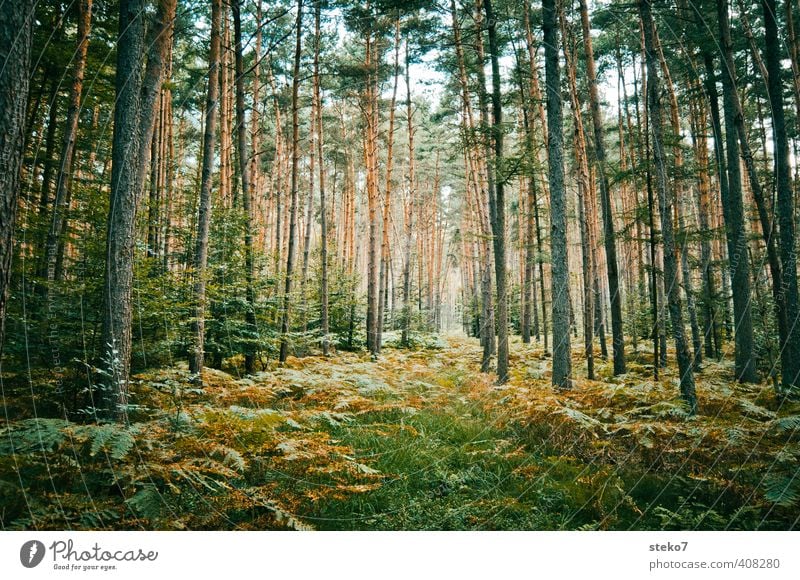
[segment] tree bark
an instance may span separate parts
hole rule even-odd
[[[508,320],[508,304],[506,272],[505,199],[504,191],[506,178],[503,167],[504,141],[502,122],[502,106],[501,83],[499,63],[499,49],[496,30],[496,17],[493,10],[492,0],[483,0],[486,16],[492,74],[492,132],[494,145],[495,191],[490,190],[490,213],[494,213],[492,221],[497,299],[497,367],[498,383],[503,384],[508,381],[509,363]],[[495,211],[491,211],[493,205]]]
[[[612,340],[614,375],[626,373],[624,346],[624,333],[622,315],[622,298],[620,288],[616,247],[616,239],[608,178],[606,172],[606,155],[596,76],[587,4],[586,0],[579,0],[586,64],[590,106],[594,133],[595,155],[600,190],[601,208],[603,219],[603,234],[606,257],[607,281],[611,308]]]
[[[783,83],[781,67],[781,56],[775,0],[761,0],[763,10],[765,27],[765,57],[767,72],[769,76],[767,85],[771,109],[773,142],[777,200],[775,206],[779,228],[780,254],[783,280],[781,290],[784,295],[788,333],[781,346],[782,388],[785,395],[797,396],[800,392],[800,302],[798,295],[796,241],[795,236],[793,191],[790,172],[789,150],[785,116],[783,105]]]
[[[48,283],[55,281],[57,271],[56,264],[66,219],[68,188],[70,181],[81,106],[82,91],[91,24],[92,0],[79,0],[78,8],[77,49],[75,59],[75,67],[65,130],[62,144],[60,165],[57,174],[53,215],[46,242],[46,266]]]
[[[647,68],[647,96],[649,124],[653,147],[653,159],[656,175],[656,186],[658,194],[664,253],[664,279],[679,369],[681,394],[687,403],[692,414],[696,412],[696,397],[692,361],[686,340],[681,301],[679,291],[672,218],[672,207],[673,201],[668,179],[661,121],[661,107],[659,90],[658,59],[655,46],[656,32],[651,10],[651,0],[639,0],[639,8],[644,34],[644,43]]]
[[[148,162],[148,151],[153,135],[157,99],[164,70],[164,62],[171,42],[176,6],[175,0],[160,0],[152,29],[146,67],[142,73],[141,66],[146,47],[145,20],[147,13],[144,0],[123,0],[120,5],[119,40],[117,46],[116,100],[112,149],[112,177],[106,248],[106,266],[104,284],[104,313],[101,343],[103,355],[101,364],[107,378],[95,403],[98,408],[98,418],[127,420],[127,397],[131,356],[131,339],[133,268],[135,245],[135,225],[137,209],[142,196],[144,179]]]
[[[552,384],[557,388],[571,388],[571,353],[569,332],[570,327],[568,262],[566,204],[566,193],[564,183],[562,112],[561,84],[559,59],[558,8],[555,0],[543,0],[543,26],[545,50],[545,69],[547,96],[548,160],[551,209],[552,303],[553,337],[553,361]]]
[[[299,148],[299,107],[300,63],[302,47],[302,26],[303,0],[298,0],[297,5],[295,51],[293,69],[292,96],[292,153],[290,194],[291,198],[287,256],[282,313],[280,350],[279,359],[281,363],[285,362],[288,356],[288,334],[290,327],[290,312],[292,280],[296,249],[296,237],[298,204],[298,166],[300,153]]]
[[[29,92],[29,73],[31,61],[32,29],[35,16],[35,2],[31,0],[8,0],[0,14],[0,61],[3,65],[0,69],[0,356],[3,349],[5,334],[5,322],[9,292],[13,251],[13,241],[20,185],[20,171],[24,152],[23,148]]]
[[[750,267],[742,197],[742,187],[739,148],[735,127],[736,109],[734,99],[738,100],[729,23],[728,22],[728,0],[716,0],[719,32],[722,46],[722,63],[723,109],[726,129],[725,144],[727,155],[727,167],[728,189],[722,192],[723,214],[726,224],[726,232],[734,311],[735,369],[736,381],[748,383],[758,381],[757,364],[754,352],[754,343],[751,306]]]
[[[197,233],[194,256],[194,311],[192,323],[192,332],[193,342],[189,358],[190,372],[197,375],[199,383],[203,381],[206,286],[206,272],[209,242],[209,232],[211,213],[211,198],[217,118],[219,107],[220,39],[222,0],[212,0],[211,29],[209,56],[209,73],[205,112],[205,123],[202,156],[202,167],[197,224]]]

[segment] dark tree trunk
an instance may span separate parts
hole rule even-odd
[[[235,0],[232,4],[232,9],[234,25],[235,61],[235,99],[238,161],[241,183],[242,205],[245,221],[244,239],[245,251],[245,289],[247,305],[245,320],[251,337],[255,338],[257,334],[255,311],[254,268],[254,259],[252,233],[252,195],[250,179],[250,172],[248,168],[250,155],[247,140],[247,130],[244,99],[245,95],[241,17],[240,11],[242,0]],[[245,362],[245,373],[252,374],[255,370],[255,350],[253,345],[247,347],[244,354]]]
[[[600,109],[594,58],[591,39],[588,11],[586,0],[580,0],[580,7],[583,37],[586,58],[587,80],[589,87],[590,106],[594,132],[595,155],[600,193],[603,222],[603,235],[606,255],[607,279],[611,310],[613,362],[615,375],[626,373],[622,311],[622,298],[620,289],[616,250],[616,239],[608,178],[606,174],[606,157],[602,121]]]
[[[571,372],[570,321],[568,265],[566,193],[564,183],[562,114],[562,105],[559,57],[558,16],[556,0],[543,0],[543,25],[545,52],[545,66],[549,163],[549,177],[551,208],[552,311],[553,337],[553,361],[552,384],[558,388],[572,388]]]
[[[206,284],[206,272],[209,244],[209,231],[211,215],[211,198],[217,118],[219,106],[220,38],[222,0],[212,0],[211,29],[209,56],[209,73],[205,112],[205,122],[202,155],[202,166],[194,259],[194,314],[192,322],[192,349],[189,355],[190,372],[198,375],[198,382],[202,383],[204,360],[204,351]]]
[[[736,379],[741,382],[758,382],[757,364],[754,352],[754,342],[751,307],[750,268],[742,196],[742,187],[739,149],[734,122],[736,113],[734,100],[736,91],[735,72],[728,19],[728,0],[717,0],[718,23],[723,55],[722,65],[723,106],[725,125],[725,144],[727,155],[728,189],[722,192],[723,215],[725,219],[734,313],[735,365]]]
[[[300,151],[299,150],[299,93],[300,75],[299,71],[302,45],[302,22],[303,0],[298,0],[297,5],[295,50],[293,69],[292,100],[292,153],[290,194],[291,198],[288,244],[288,251],[285,276],[279,359],[281,363],[285,362],[288,356],[288,334],[290,326],[290,311],[292,279],[296,250],[296,239],[298,204],[298,168]]]
[[[668,179],[661,121],[661,107],[659,90],[658,59],[655,48],[655,38],[656,32],[651,10],[651,0],[639,0],[639,7],[644,33],[644,41],[647,66],[647,96],[649,124],[653,147],[653,159],[656,176],[656,186],[658,194],[664,254],[664,280],[679,369],[681,394],[689,406],[691,414],[696,411],[696,399],[693,369],[685,332],[679,286],[672,218],[673,201]]]
[[[128,382],[130,373],[133,270],[136,212],[141,199],[148,160],[148,150],[153,133],[156,102],[164,69],[164,60],[171,42],[176,5],[175,0],[169,0],[159,3],[149,39],[145,33],[146,2],[142,0],[123,0],[120,7],[119,38],[117,45],[116,99],[112,153],[112,178],[106,249],[106,267],[104,285],[104,314],[102,334],[102,365],[107,375],[97,404],[100,418],[126,420]],[[148,45],[147,64],[143,72],[141,65]]]
[[[0,61],[3,65],[0,69],[0,355],[2,355],[5,333],[5,322],[9,292],[13,251],[13,240],[20,184],[20,170],[24,152],[23,148],[29,92],[29,74],[31,58],[32,28],[35,16],[35,2],[31,0],[9,0],[0,12]]]
[[[800,391],[800,304],[798,299],[797,258],[795,247],[794,210],[793,192],[790,171],[789,150],[783,99],[783,77],[781,69],[781,56],[776,17],[776,0],[761,0],[763,10],[765,27],[765,58],[768,77],[767,85],[771,107],[773,147],[774,151],[777,199],[775,207],[778,221],[780,240],[780,255],[782,264],[782,291],[784,296],[788,333],[781,347],[782,387],[785,394],[797,395]]]
[[[490,191],[490,212],[492,216],[492,222],[497,299],[497,365],[498,383],[503,384],[508,380],[509,349],[508,340],[508,304],[506,270],[505,227],[505,197],[504,193],[505,179],[503,172],[503,154],[502,101],[499,62],[499,50],[496,32],[496,20],[491,0],[483,0],[486,16],[492,74],[492,113],[493,121],[492,128],[494,148],[495,182],[494,192]]]

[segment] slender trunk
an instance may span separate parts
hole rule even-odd
[[[92,0],[79,0],[78,5],[77,47],[75,59],[75,67],[65,130],[63,138],[60,163],[56,178],[56,187],[53,214],[46,242],[46,268],[48,284],[56,279],[58,256],[65,224],[68,204],[68,187],[70,180],[80,113],[82,91],[91,24]]]
[[[543,24],[545,51],[545,61],[547,96],[547,116],[549,163],[549,178],[551,209],[552,303],[553,335],[553,361],[552,384],[557,388],[570,388],[572,384],[569,327],[570,323],[569,296],[566,193],[564,183],[562,115],[562,101],[560,89],[559,43],[558,32],[558,8],[555,0],[543,0]]]
[[[405,201],[404,230],[405,243],[404,247],[403,280],[402,296],[403,300],[403,317],[401,335],[401,344],[406,347],[409,345],[409,340],[411,309],[410,299],[411,257],[413,218],[416,194],[415,160],[413,114],[411,99],[411,90],[408,51],[408,40],[406,40],[405,57],[406,106],[408,150],[408,196]]]
[[[364,91],[362,95],[362,110],[365,122],[366,132],[364,141],[366,182],[368,208],[367,285],[366,340],[368,350],[374,358],[379,354],[378,327],[378,277],[379,269],[378,242],[380,223],[378,218],[379,206],[377,145],[378,129],[378,76],[379,62],[378,39],[371,27],[365,32],[365,58],[366,80]]]
[[[616,249],[616,239],[608,178],[606,172],[606,155],[595,68],[595,64],[590,31],[590,25],[586,0],[580,0],[580,9],[589,91],[590,108],[594,132],[595,155],[600,191],[601,208],[603,219],[603,234],[606,257],[607,280],[611,308],[612,344],[615,375],[626,373],[624,346],[624,333],[622,317],[622,298],[620,288]]]
[[[769,76],[767,85],[771,109],[775,173],[776,177],[776,202],[775,207],[779,229],[780,255],[782,266],[782,285],[781,290],[784,296],[788,333],[781,346],[782,388],[785,394],[795,396],[800,392],[800,299],[798,295],[796,243],[795,235],[793,190],[791,181],[789,153],[783,98],[783,83],[781,67],[781,56],[775,0],[761,0],[765,25],[765,58],[767,71]]]
[[[249,332],[254,338],[257,334],[255,308],[253,237],[252,193],[248,163],[250,156],[247,140],[247,130],[244,99],[245,95],[242,35],[240,10],[243,0],[235,0],[232,4],[233,19],[234,23],[235,88],[236,127],[237,133],[237,153],[241,183],[242,206],[244,213],[245,277],[245,289],[247,306],[245,313],[245,321]],[[252,374],[255,370],[255,354],[253,346],[248,346],[244,354],[245,360],[245,374]]]
[[[314,70],[313,85],[313,97],[316,104],[316,117],[312,122],[316,124],[316,139],[319,173],[320,207],[321,242],[321,275],[320,296],[322,347],[324,357],[329,354],[328,272],[328,234],[324,162],[323,153],[323,144],[322,104],[320,92],[320,70],[319,61],[321,32],[320,27],[322,0],[315,0]]]
[[[386,182],[384,192],[382,222],[383,237],[382,238],[379,280],[378,314],[377,319],[378,329],[377,333],[378,347],[380,349],[383,334],[385,305],[388,296],[389,278],[390,243],[391,238],[390,223],[392,203],[392,184],[393,152],[395,121],[395,112],[399,75],[400,29],[400,21],[399,16],[395,23],[395,47],[394,52],[393,87],[389,110],[389,122],[387,138]]]
[[[723,214],[725,220],[734,312],[735,366],[736,379],[741,382],[758,382],[757,364],[754,353],[754,343],[751,306],[752,301],[750,285],[750,267],[743,207],[739,146],[734,126],[736,113],[735,101],[737,89],[728,16],[728,0],[717,0],[716,5],[723,58],[722,63],[723,108],[725,123],[725,144],[727,155],[727,167],[728,189],[722,192]]]
[[[499,50],[496,32],[496,19],[491,0],[483,0],[486,16],[492,74],[492,129],[494,148],[495,187],[490,189],[490,213],[493,213],[492,224],[495,260],[495,271],[497,298],[496,305],[498,347],[497,352],[497,371],[499,384],[507,383],[509,368],[508,320],[508,304],[506,270],[505,225],[505,178],[503,166],[504,144],[502,121],[502,106],[501,83],[499,63]]]
[[[220,43],[220,35],[222,0],[212,0],[211,31],[209,57],[209,73],[205,112],[205,122],[202,155],[202,164],[194,260],[194,312],[192,322],[192,335],[193,341],[189,355],[190,372],[197,375],[198,382],[202,383],[203,376],[206,293],[206,271],[209,243],[209,231],[211,216],[211,195],[219,95]]]
[[[282,364],[287,360],[289,350],[288,335],[290,327],[290,312],[292,279],[296,249],[296,237],[298,204],[298,168],[300,152],[299,147],[299,102],[300,62],[302,50],[302,30],[303,0],[298,0],[297,5],[295,48],[293,70],[292,95],[292,149],[290,194],[291,200],[289,223],[288,244],[283,301],[279,360]]]
[[[651,10],[651,0],[639,0],[639,7],[644,33],[644,41],[647,69],[648,116],[653,147],[653,160],[656,173],[656,185],[658,193],[664,254],[664,277],[679,369],[681,393],[689,406],[691,414],[696,411],[696,397],[693,371],[684,329],[682,308],[677,279],[677,270],[672,219],[672,193],[669,189],[669,181],[667,171],[661,122],[661,108],[657,56],[655,46],[656,32]]]
[[[592,285],[592,277],[594,258],[589,238],[590,234],[587,213],[587,197],[591,196],[585,133],[581,113],[581,105],[577,85],[575,43],[562,12],[561,17],[561,27],[571,106],[574,130],[573,148],[577,173],[577,203],[581,250],[583,298],[583,324],[584,350],[587,362],[587,378],[594,380],[593,324],[594,314],[594,289]]]

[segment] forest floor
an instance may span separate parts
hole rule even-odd
[[[652,381],[650,353],[630,354],[628,374],[611,378],[611,361],[597,360],[598,381],[585,380],[585,362],[574,348],[575,389],[557,393],[550,385],[550,361],[539,346],[512,343],[510,383],[497,387],[492,376],[479,373],[480,349],[475,340],[456,335],[422,340],[417,351],[387,347],[377,362],[357,352],[289,359],[288,364],[243,379],[209,368],[202,390],[191,384],[185,366],[139,374],[132,388],[134,408],[129,426],[81,424],[56,418],[30,418],[30,387],[15,387],[14,377],[6,377],[3,394],[7,420],[0,424],[0,522],[3,528],[138,529],[631,529],[790,529],[797,526],[800,495],[800,405],[778,402],[770,385],[731,385],[732,368],[727,361],[706,363],[698,378],[698,414],[690,418],[678,396],[676,378],[668,368],[660,382]]]

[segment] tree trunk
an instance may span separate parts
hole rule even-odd
[[[209,243],[209,231],[211,215],[211,195],[219,95],[220,49],[220,36],[222,0],[212,0],[211,31],[209,57],[209,74],[205,113],[205,123],[202,154],[202,166],[194,259],[194,311],[192,323],[192,334],[193,342],[189,357],[190,372],[197,375],[199,383],[203,381],[206,288],[206,271]]]
[[[543,0],[543,26],[545,50],[545,63],[547,95],[548,160],[551,209],[552,303],[553,337],[553,363],[552,384],[557,388],[572,388],[571,365],[569,295],[566,193],[564,183],[563,150],[562,105],[558,42],[558,9],[555,0]]]
[[[580,0],[580,7],[584,49],[586,58],[587,77],[591,113],[594,132],[595,157],[600,188],[601,209],[603,218],[603,234],[606,259],[607,278],[611,309],[612,337],[612,344],[614,367],[614,375],[626,373],[624,346],[624,334],[622,316],[622,298],[620,289],[616,250],[616,239],[608,178],[606,172],[606,157],[602,121],[600,109],[594,58],[590,30],[590,25],[586,0]]]
[[[82,91],[91,24],[92,0],[79,0],[78,5],[77,47],[75,59],[75,67],[65,130],[63,138],[60,164],[56,179],[56,187],[53,213],[46,244],[46,266],[48,284],[56,279],[56,264],[66,219],[68,192],[80,112]]]
[[[734,311],[735,367],[736,380],[749,383],[758,381],[757,364],[754,352],[754,342],[751,307],[750,268],[742,198],[742,188],[739,149],[735,127],[736,106],[734,102],[736,90],[735,71],[732,53],[732,46],[728,21],[728,0],[716,0],[719,30],[723,55],[722,64],[723,107],[726,131],[725,136],[725,144],[727,152],[727,166],[728,186],[727,191],[722,191],[723,214],[726,224],[726,232]]]
[[[406,102],[408,153],[408,197],[405,201],[404,222],[404,235],[405,239],[404,250],[402,299],[403,297],[403,315],[401,335],[401,344],[406,348],[409,344],[410,323],[411,315],[410,293],[411,265],[411,252],[413,232],[413,219],[416,191],[413,113],[411,99],[411,90],[408,51],[408,40],[406,40],[405,57]]]
[[[316,104],[316,118],[311,121],[316,124],[316,140],[319,168],[320,210],[321,240],[321,275],[320,296],[322,347],[323,355],[328,356],[329,350],[328,274],[328,233],[326,199],[323,135],[322,112],[322,104],[320,92],[320,74],[319,59],[321,34],[320,27],[322,0],[315,0],[314,70],[313,85],[313,97]]]
[[[594,289],[592,283],[592,275],[594,268],[593,248],[589,241],[590,234],[588,220],[587,197],[591,196],[590,179],[586,146],[586,141],[577,86],[576,55],[574,49],[574,38],[570,33],[563,12],[561,16],[561,27],[571,106],[574,130],[573,148],[577,178],[577,203],[581,250],[583,298],[583,320],[584,350],[587,362],[587,378],[594,381],[594,355],[593,348],[594,314]]]
[[[176,6],[175,0],[166,0],[159,3],[151,35],[145,35],[145,0],[123,0],[120,6],[120,33],[117,47],[116,100],[112,149],[112,178],[107,237],[104,291],[105,302],[101,343],[103,355],[101,364],[108,378],[100,394],[98,416],[107,420],[115,416],[122,421],[127,420],[127,399],[131,354],[132,295],[136,213],[141,199],[148,160],[148,151],[153,135],[156,106],[164,69],[164,61],[171,43]],[[141,70],[147,40],[150,40],[145,71]]]
[[[656,175],[656,186],[658,194],[664,253],[664,279],[680,375],[680,385],[682,396],[686,401],[692,414],[696,412],[696,398],[692,362],[687,343],[683,319],[682,306],[679,291],[672,218],[672,193],[669,189],[669,185],[661,122],[661,107],[659,90],[658,61],[655,46],[656,32],[651,10],[651,0],[639,0],[639,7],[644,33],[644,41],[647,69],[648,116],[653,147],[653,159]]]
[[[780,235],[780,256],[782,264],[782,291],[784,296],[788,333],[781,347],[782,389],[786,395],[797,396],[800,391],[800,302],[798,295],[796,243],[794,224],[794,205],[791,179],[788,141],[783,103],[783,82],[781,68],[781,56],[776,17],[776,0],[761,0],[765,25],[765,57],[767,72],[769,76],[767,85],[771,107],[773,147],[774,151],[777,201],[775,205]]]
[[[299,148],[299,105],[300,63],[302,47],[302,26],[303,0],[298,0],[297,5],[295,51],[294,57],[292,91],[292,153],[290,194],[291,198],[289,231],[288,238],[288,250],[285,277],[281,329],[281,335],[279,359],[281,363],[285,362],[288,356],[288,334],[290,327],[290,313],[292,278],[296,249],[296,237],[298,204],[298,166],[300,153]]]
[[[365,150],[365,163],[368,210],[367,285],[366,342],[369,351],[374,358],[379,354],[378,327],[378,275],[379,271],[378,240],[380,227],[378,218],[379,206],[377,144],[378,130],[378,77],[379,61],[378,39],[371,27],[366,30],[365,60],[366,82],[362,98],[362,108],[366,129],[364,144]]]
[[[493,192],[490,187],[490,211],[493,215],[492,222],[495,262],[495,268],[497,299],[497,365],[498,383],[503,384],[508,381],[509,363],[508,322],[508,304],[506,270],[505,227],[505,195],[504,190],[506,178],[503,167],[503,143],[501,83],[499,63],[499,50],[496,32],[496,20],[492,5],[492,0],[483,0],[486,16],[492,74],[492,129],[494,145],[495,186]]]
[[[0,61],[3,65],[0,69],[0,355],[2,355],[5,333],[5,322],[9,292],[13,251],[13,240],[20,185],[20,172],[24,151],[25,116],[28,104],[29,90],[29,73],[31,60],[32,29],[35,16],[35,3],[31,0],[9,0],[0,13]]]
[[[381,346],[384,323],[384,314],[385,303],[388,295],[389,279],[390,242],[391,235],[390,224],[392,202],[392,183],[393,153],[395,118],[395,111],[399,74],[400,28],[400,21],[399,16],[395,23],[395,39],[393,81],[392,95],[389,108],[389,121],[387,139],[386,182],[383,201],[382,228],[383,232],[379,278],[379,290],[377,323],[378,327],[377,337],[379,350]]]

